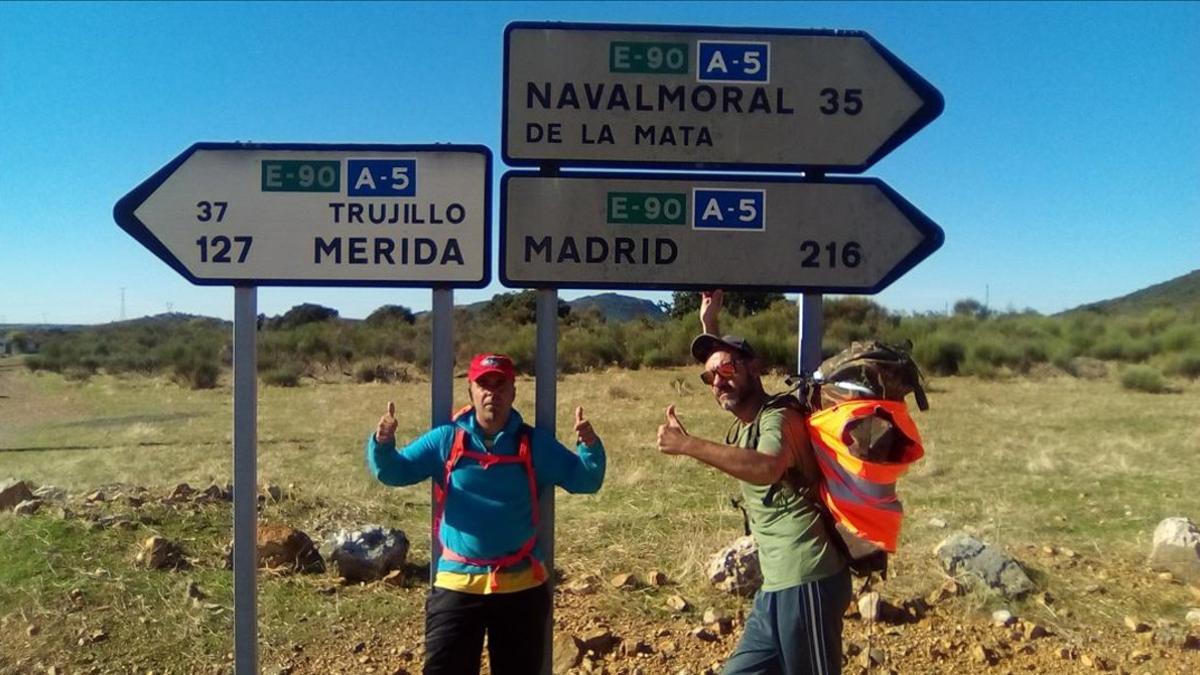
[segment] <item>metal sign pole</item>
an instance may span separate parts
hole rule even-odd
[[[235,300],[233,335],[234,410],[233,449],[233,503],[234,631],[235,672],[239,675],[249,675],[258,673],[257,654],[257,597],[256,574],[257,487],[256,464],[257,402],[256,355],[257,289],[251,285],[237,285],[234,290]]]
[[[556,436],[557,372],[557,345],[558,295],[556,289],[537,290],[536,319],[536,355],[535,359],[536,395],[535,423],[538,428],[549,432],[552,436]],[[540,506],[538,539],[546,567],[548,592],[553,596],[555,576],[554,571],[555,494],[554,487],[550,486],[538,497]],[[545,641],[543,665],[541,675],[551,675],[553,644],[553,599],[550,606],[545,626]]]
[[[450,422],[450,417],[453,405],[453,378],[454,356],[453,325],[453,289],[446,287],[435,287],[432,291],[432,373],[431,396],[431,425],[436,426]],[[430,586],[434,582],[441,551],[440,543],[434,535],[435,509],[431,509],[430,550]],[[431,504],[435,503],[434,489],[431,484]]]
[[[822,353],[821,348],[823,329],[823,296],[819,294],[801,294],[798,310],[798,371],[805,373],[811,373],[820,365]]]
[[[819,293],[802,293],[798,305],[798,335],[797,370],[802,373],[811,373],[816,370],[822,359],[821,345],[823,334],[823,296]],[[824,178],[824,172],[808,171],[803,175],[807,182],[817,182]]]

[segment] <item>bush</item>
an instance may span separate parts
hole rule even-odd
[[[966,350],[960,341],[946,336],[936,335],[914,344],[913,357],[923,371],[934,375],[945,376],[958,374],[962,363],[966,354]]]
[[[392,323],[396,323],[411,324],[415,323],[415,316],[411,309],[401,305],[384,305],[372,312],[365,320],[366,324],[373,327],[386,325]]]
[[[1120,383],[1123,388],[1131,390],[1149,393],[1160,393],[1168,391],[1163,377],[1156,369],[1149,366],[1135,365],[1124,370],[1120,377]]]
[[[1200,378],[1200,353],[1192,352],[1174,357],[1166,368],[1166,372],[1171,375],[1194,379]]]
[[[262,374],[262,378],[264,383],[270,386],[289,387],[298,387],[301,374],[297,367],[290,365],[282,365]]]
[[[362,383],[379,382],[383,383],[408,382],[412,379],[406,367],[380,361],[369,361],[360,363],[355,367],[354,376],[356,381]]]
[[[217,363],[198,359],[176,364],[173,368],[174,379],[183,386],[187,386],[193,389],[210,389],[216,386],[219,374]]]

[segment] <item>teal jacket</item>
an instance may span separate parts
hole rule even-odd
[[[493,559],[515,552],[534,534],[531,496],[525,468],[521,463],[494,464],[486,469],[470,457],[462,457],[451,475],[452,482],[441,528],[442,537],[448,547],[467,558]],[[366,442],[367,462],[373,475],[384,484],[395,486],[411,485],[431,479],[441,485],[444,480],[445,467],[457,429],[465,429],[467,450],[487,453],[474,414],[464,414],[452,423],[437,426],[397,451],[394,442],[377,443],[373,432]],[[593,446],[578,444],[576,453],[562,445],[547,431],[532,428],[531,455],[540,500],[555,484],[572,493],[596,493],[602,485],[606,468],[606,454],[599,439]],[[505,426],[496,436],[490,452],[500,455],[516,455],[518,451],[518,433],[524,421],[514,409]],[[440,558],[437,569],[457,573],[486,573],[488,569]],[[534,546],[534,556],[544,561],[540,546]],[[529,565],[523,562],[510,569],[517,570]]]

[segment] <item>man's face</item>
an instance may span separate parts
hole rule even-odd
[[[748,361],[733,353],[719,350],[712,353],[705,363],[705,377],[719,405],[726,411],[732,411],[753,391],[751,365]]]
[[[486,424],[495,421],[501,424],[506,421],[511,410],[515,397],[515,382],[499,373],[486,373],[470,383],[470,397],[478,418]]]

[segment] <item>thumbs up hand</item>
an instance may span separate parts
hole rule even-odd
[[[378,424],[375,438],[377,443],[389,443],[394,442],[398,423],[394,415],[395,411],[395,407],[394,402],[389,401],[386,414],[382,416]]]
[[[596,444],[598,437],[593,428],[590,422],[585,419],[582,407],[577,407],[575,411],[575,422],[574,429],[577,435],[577,442],[590,447]]]
[[[670,455],[685,454],[686,445],[690,437],[676,415],[674,405],[670,405],[666,410],[665,424],[658,426],[657,443],[660,452]]]

